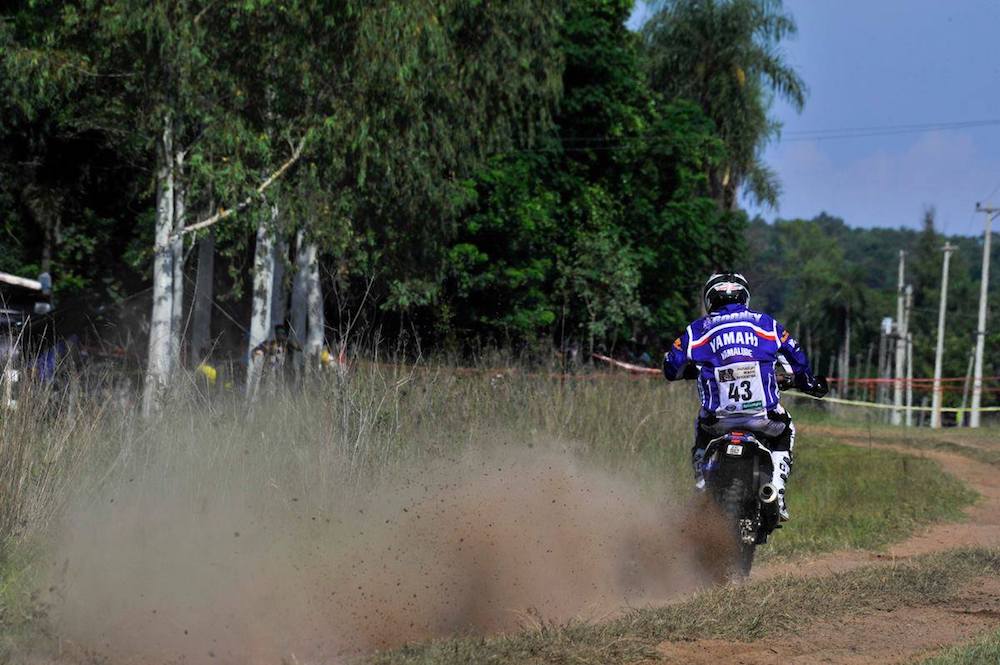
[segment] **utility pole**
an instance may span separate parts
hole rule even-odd
[[[910,330],[910,318],[912,313],[913,297],[913,289],[912,285],[907,285],[905,291],[905,300],[904,333],[903,341],[905,345],[906,361],[905,404],[906,404],[905,419],[905,427],[911,427],[913,423],[913,395],[912,391],[913,379],[912,350],[913,348],[912,337]]]
[[[888,385],[886,380],[891,377],[890,364],[890,357],[892,352],[890,335],[891,335],[893,324],[891,317],[885,317],[882,321],[880,331],[878,358],[878,378],[882,380],[876,383],[876,402],[880,404],[888,404]]]
[[[840,374],[840,387],[841,397],[848,398],[850,377],[851,353],[851,336],[852,332],[851,325],[851,309],[850,304],[847,305],[845,319],[845,330],[842,351]]]
[[[905,423],[906,427],[912,427],[913,423],[913,360],[912,356],[913,346],[913,337],[911,332],[907,332],[906,340],[907,364],[906,387],[906,404]]]
[[[951,253],[958,248],[947,242],[942,249],[944,254],[943,261],[937,338],[935,360],[934,380],[932,394],[932,406],[930,426],[933,430],[941,427],[941,410],[943,399],[941,379],[942,375],[943,350],[948,287],[949,268]]]
[[[982,387],[983,359],[986,329],[987,302],[992,219],[1000,212],[1000,208],[993,207],[988,205],[984,206],[977,203],[976,210],[986,214],[981,282],[976,343],[976,348],[972,394],[970,421],[969,427],[976,428],[980,426]]]
[[[975,353],[975,345],[973,345],[970,350],[967,370],[963,384],[963,393],[961,405],[961,409],[958,415],[957,422],[958,427],[964,426],[964,418],[966,409],[968,405],[968,401],[973,370]]]
[[[871,378],[872,360],[874,345],[873,343],[869,343],[864,363],[863,377],[867,379]],[[866,382],[866,385],[863,390],[863,395],[862,399],[867,400],[871,399],[869,392],[870,383]],[[861,363],[859,355],[858,363],[859,367]]]
[[[899,250],[899,256],[897,302],[897,313],[895,359],[895,363],[893,399],[893,407],[891,415],[891,424],[896,425],[902,425],[903,387],[903,376],[905,372],[905,317],[904,304],[905,250]]]

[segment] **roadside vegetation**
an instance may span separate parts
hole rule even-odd
[[[992,466],[1000,466],[1000,440],[997,436],[995,427],[988,426],[980,429],[972,429],[964,427],[946,427],[937,431],[922,427],[900,428],[886,424],[885,412],[864,408],[819,403],[811,400],[793,398],[790,405],[800,422],[809,424],[820,430],[827,431],[833,429],[857,443],[887,444],[923,450],[938,450],[962,455]]]
[[[876,549],[902,539],[928,523],[961,519],[963,509],[975,500],[976,494],[957,479],[942,473],[936,462],[884,449],[865,449],[837,443],[837,435],[824,432],[811,433],[806,425],[796,444],[796,457],[788,492],[793,521],[775,534],[770,544],[761,551],[766,556],[788,556],[845,549]]]
[[[1000,662],[1000,630],[968,643],[948,648],[939,653],[920,662],[920,665],[977,665]]]
[[[684,506],[690,496],[689,448],[696,401],[689,387],[624,375],[584,374],[568,377],[542,369],[494,370],[507,362],[498,358],[473,371],[435,364],[384,364],[355,359],[350,370],[311,378],[301,391],[276,388],[251,407],[234,393],[202,391],[192,377],[167,401],[157,420],[138,418],[132,393],[110,390],[99,399],[83,398],[71,385],[62,390],[26,388],[17,409],[0,412],[0,477],[3,483],[3,585],[0,589],[0,618],[7,641],[26,634],[33,641],[45,638],[46,595],[37,593],[46,579],[47,544],[69,512],[104,497],[135,491],[168,496],[206,493],[222,502],[254,490],[311,514],[332,514],[381,482],[414,482],[413,470],[456,459],[469,450],[518,456],[556,452],[582,465],[640,488],[644,495],[667,506]],[[880,449],[868,450],[839,444],[829,430],[805,426],[800,433],[790,493],[793,518],[761,551],[762,560],[849,548],[879,548],[935,521],[957,519],[975,495],[931,461]],[[571,642],[583,648],[592,632],[612,629],[574,626],[545,629],[522,639],[543,639],[552,655]],[[702,603],[721,602],[722,589],[700,597]]]
[[[347,373],[319,377],[302,391],[277,390],[250,408],[231,392],[204,393],[189,378],[187,394],[177,393],[156,422],[137,418],[126,393],[96,401],[47,389],[24,396],[17,410],[0,412],[0,441],[5,458],[0,473],[6,496],[0,525],[6,543],[43,530],[77,488],[81,477],[106,476],[152,445],[173,455],[203,455],[205,465],[225,464],[252,445],[275,455],[324,450],[338,483],[361,488],[375,478],[403,472],[413,461],[452,455],[474,446],[556,446],[608,472],[626,475],[653,494],[676,500],[689,495],[692,479],[689,452],[696,401],[688,386],[604,373],[568,377],[542,370],[461,370],[432,364],[396,365],[360,361]],[[925,523],[954,518],[976,497],[931,461],[885,450],[850,447],[837,443],[838,434],[806,424],[800,428],[790,491],[795,520],[777,534],[768,550],[788,555],[844,548],[873,548],[900,538]]]

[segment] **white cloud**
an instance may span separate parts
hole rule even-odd
[[[831,155],[830,144],[823,142],[786,142],[768,150],[766,160],[778,174],[784,188],[777,216],[809,218],[823,211],[842,217],[849,224],[857,226],[919,226],[925,205],[934,205],[938,212],[939,228],[954,233],[976,233],[980,223],[972,215],[975,204],[1000,182],[1000,160],[975,141],[971,133],[957,131],[937,131],[921,134],[896,149],[880,148],[856,158],[838,159]],[[776,216],[772,211],[766,217]]]

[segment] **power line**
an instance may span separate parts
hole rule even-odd
[[[880,133],[915,132],[937,130],[973,128],[988,126],[994,126],[1000,124],[1000,119],[983,119],[979,120],[957,121],[944,121],[927,123],[907,124],[899,124],[875,126],[803,130],[791,130],[785,133],[790,136],[815,136],[849,134],[853,135],[857,134],[864,135]]]
[[[1000,118],[962,121],[944,121],[928,123],[835,128],[819,129],[791,130],[782,133],[783,137],[799,137],[855,135],[865,136],[888,133],[913,132],[936,130],[971,128],[1000,125]],[[598,136],[588,137],[574,136],[558,137],[562,143],[598,143],[628,141],[638,141],[663,138],[667,135],[653,133],[649,133],[628,137],[618,137]]]
[[[1000,182],[998,182],[996,186],[984,197],[982,197],[981,201],[990,201],[1000,188]],[[971,214],[975,216],[975,211]]]
[[[790,142],[841,140],[895,136],[933,131],[982,128],[1000,126],[1000,118],[979,120],[842,128],[803,130],[794,130],[783,133],[779,141]],[[575,136],[553,137],[554,145],[527,147],[513,151],[520,153],[585,152],[609,152],[629,150],[672,142],[675,136],[661,133],[620,137],[598,136]],[[1000,188],[998,184],[990,196]]]

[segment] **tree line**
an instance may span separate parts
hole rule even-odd
[[[905,251],[906,283],[914,286],[910,330],[913,334],[913,376],[932,378],[941,290],[942,248],[947,242],[957,247],[951,259],[942,376],[959,378],[967,374],[970,352],[975,342],[982,256],[982,237],[945,235],[936,228],[934,208],[926,209],[919,229],[852,228],[839,218],[823,213],[812,219],[776,220],[772,225],[756,218],[747,226],[748,257],[753,268],[747,271],[754,284],[754,305],[774,312],[799,338],[819,371],[840,376],[848,327],[852,335],[850,359],[852,376],[878,377],[878,352],[882,319],[896,316],[898,251]],[[986,349],[995,348],[1000,341],[1000,314],[993,307],[987,321]],[[1000,375],[995,359],[987,352],[984,361],[984,376]],[[960,403],[962,385],[954,385],[944,398],[950,407]],[[991,270],[990,287],[993,292],[1000,286],[1000,275]],[[992,262],[1000,259],[1000,248],[991,244]]]
[[[769,110],[775,94],[801,107],[806,87],[776,48],[796,27],[778,0],[672,0],[656,4],[650,20],[637,32],[627,29],[631,0],[337,0],[72,0],[26,0],[9,5],[0,19],[0,221],[4,240],[0,271],[53,273],[57,304],[97,311],[145,292],[151,297],[140,335],[155,390],[180,365],[219,347],[245,350],[268,338],[275,322],[287,321],[310,355],[350,323],[420,348],[472,353],[494,346],[528,350],[573,345],[585,350],[631,342],[653,347],[698,311],[700,284],[708,270],[735,263],[745,250],[746,214],[736,207],[740,191],[773,203],[780,186],[759,155],[779,129]]]

